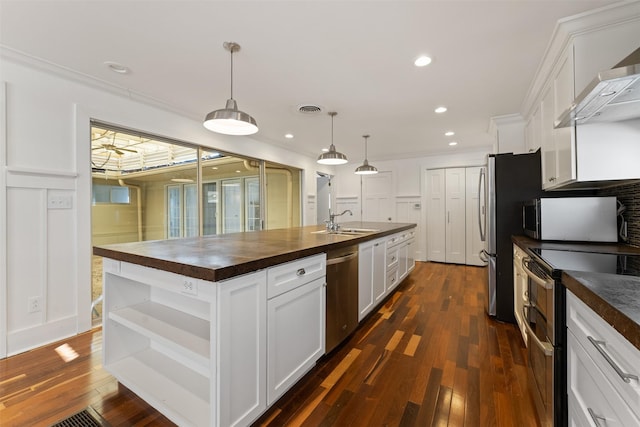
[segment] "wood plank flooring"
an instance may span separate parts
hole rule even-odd
[[[433,263],[417,263],[415,270],[390,298],[344,343],[318,363],[303,379],[256,422],[256,426],[537,426],[532,400],[527,390],[525,349],[515,325],[501,323],[487,317],[484,312],[486,270],[482,268]],[[169,426],[173,424],[105,372],[101,366],[102,333],[97,330],[64,341],[78,353],[78,357],[65,363],[54,349],[64,343],[57,343],[0,361],[0,426],[47,426],[90,405],[113,426]]]

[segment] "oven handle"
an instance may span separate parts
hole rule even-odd
[[[529,262],[531,262],[531,258],[527,257],[522,259],[522,265],[525,272],[529,278],[539,285],[548,290],[552,290],[554,287],[554,280],[550,278],[546,279],[541,278],[533,272],[528,268]]]
[[[587,408],[590,415],[594,423],[597,427],[602,427],[602,425],[600,422],[600,420],[602,420],[606,422],[606,418],[601,416],[597,415],[596,414],[591,408]]]
[[[587,336],[588,339],[592,344],[605,359],[619,376],[627,383],[630,383],[630,379],[639,380],[639,377],[636,375],[624,372],[612,358],[608,354],[603,347],[606,345],[606,341],[600,341],[595,339],[591,336]]]
[[[529,305],[524,305],[522,311],[523,317],[525,321],[523,322],[528,333],[529,338],[531,338],[536,345],[544,352],[545,356],[553,356],[553,345],[548,342],[544,342],[539,339],[529,324],[529,320],[528,313],[524,312],[528,308],[533,306]]]

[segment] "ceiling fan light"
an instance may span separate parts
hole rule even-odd
[[[248,114],[237,109],[237,105],[235,99],[227,99],[226,108],[213,111],[206,116],[203,124],[205,128],[218,133],[230,135],[248,135],[255,134],[258,130],[257,124],[254,118]]]

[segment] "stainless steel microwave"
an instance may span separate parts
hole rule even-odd
[[[615,197],[561,197],[557,198],[538,198],[524,203],[522,212],[524,235],[540,240],[583,241],[602,242],[617,242],[618,238],[617,227],[617,206]]]

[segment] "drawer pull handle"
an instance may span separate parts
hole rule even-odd
[[[596,415],[596,414],[591,408],[587,408],[590,415],[594,423],[597,427],[602,427],[602,424],[600,423],[600,419],[601,420],[606,422],[606,418],[601,416]]]
[[[306,274],[306,272],[304,268],[301,268],[297,270],[296,275],[298,276],[302,276]]]
[[[605,350],[606,342],[604,341],[599,341],[595,339],[591,336],[586,337],[598,351],[605,359],[615,371],[623,380],[624,382],[629,383],[631,379],[639,381],[638,376],[630,373],[625,373],[617,364],[608,354]]]

